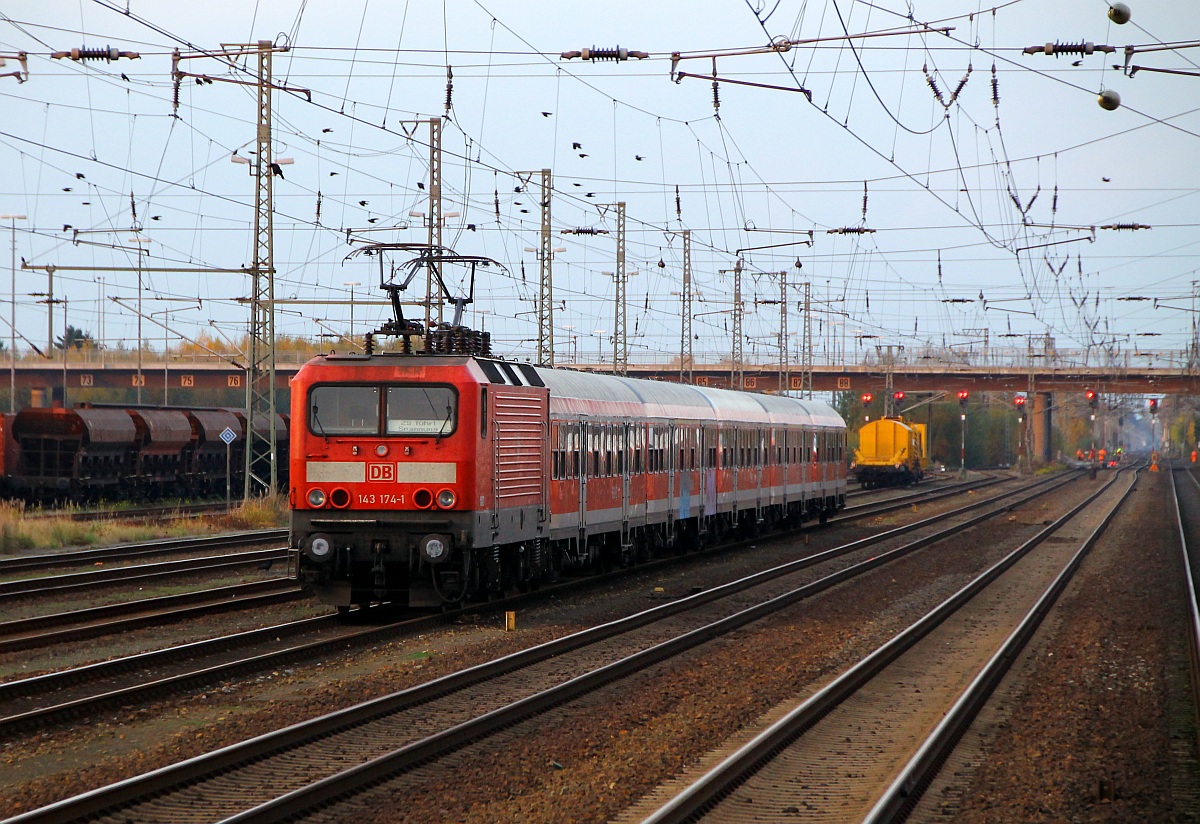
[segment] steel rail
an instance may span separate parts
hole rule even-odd
[[[289,554],[286,547],[259,550],[180,560],[133,565],[78,573],[13,580],[0,583],[0,600],[24,597],[65,590],[85,588],[111,583],[145,580],[182,573],[189,573],[287,560]]]
[[[161,540],[150,542],[50,553],[45,553],[0,559],[0,575],[6,575],[12,571],[51,568],[98,561],[108,562],[180,552],[209,550],[217,548],[232,548],[288,540],[288,529],[272,528],[211,536]]]
[[[878,674],[1029,552],[1105,492],[1116,479],[1116,475],[1105,486],[1033,536],[928,613],[801,703],[644,820],[643,824],[676,824],[695,820],[756,772],[760,767]]]
[[[157,626],[195,616],[234,610],[240,610],[298,599],[305,594],[291,578],[273,578],[267,580],[115,604],[0,623],[0,654],[54,644],[87,639],[153,624]]]
[[[67,508],[62,509],[42,508],[24,511],[24,518],[36,520],[58,518],[68,518],[75,522],[87,522],[103,520],[143,520],[171,515],[190,517],[211,512],[228,512],[231,506],[224,501],[212,501],[187,504],[183,503],[150,507],[134,507],[118,509],[87,509],[79,510]]]
[[[928,502],[954,496],[963,492],[984,488],[1001,483],[1007,479],[994,476],[986,476],[977,480],[960,482],[952,485],[918,491],[910,494],[888,499],[846,507],[839,515],[828,519],[827,524],[835,524],[859,518],[883,514],[907,508],[916,502]]]

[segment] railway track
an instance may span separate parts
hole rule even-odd
[[[132,565],[57,575],[41,576],[0,582],[0,605],[11,600],[50,595],[61,595],[67,591],[76,591],[146,581],[184,574],[225,571],[250,566],[259,567],[265,570],[278,563],[285,567],[290,556],[285,546],[272,549],[243,551],[195,558]]]
[[[277,578],[261,581],[125,602],[0,622],[0,654],[46,646],[84,640],[152,625],[158,626],[181,621],[197,616],[233,610],[246,610],[299,599],[305,597],[299,586],[291,578]]]
[[[245,546],[286,541],[288,537],[288,529],[275,528],[201,537],[159,540],[149,542],[10,557],[0,559],[0,577],[8,577],[15,573],[21,573],[33,570],[52,569],[84,564],[104,563],[109,564],[140,560],[161,555],[220,549],[232,549]]]
[[[1200,482],[1196,470],[1186,468],[1171,471],[1171,484],[1174,497],[1175,524],[1180,543],[1187,596],[1188,644],[1190,652],[1190,669],[1193,703],[1200,711]]]
[[[229,821],[273,821],[319,807],[334,797],[354,793],[513,724],[728,633],[833,586],[1038,498],[1074,479],[1044,480],[1034,487],[1014,491],[830,550],[401,692],[271,734],[18,817],[12,821],[62,821],[103,814],[99,820],[202,820],[194,815],[201,807],[203,820],[226,816]],[[845,555],[856,563],[797,586],[795,575],[814,576],[808,568]],[[886,551],[878,547],[916,532],[925,534]]]
[[[217,512],[228,512],[238,504],[231,504],[224,501],[181,503],[170,505],[139,507],[130,507],[98,510],[69,508],[59,509],[31,509],[24,512],[24,517],[32,519],[60,518],[65,517],[77,522],[88,522],[104,520],[138,520],[157,519],[169,516],[182,517],[189,517]]]
[[[924,791],[1011,664],[1018,657],[1136,483],[1136,469],[1131,481],[1114,476],[1102,489],[1039,532],[918,621],[770,725],[649,816],[646,822],[731,821],[771,818],[769,811],[794,810],[796,820],[901,821],[918,804]],[[1093,513],[1098,525],[1079,517],[1085,511]]]
[[[222,678],[261,670],[338,653],[355,646],[375,643],[434,628],[460,615],[458,611],[421,617],[364,629],[345,628],[332,616],[312,618],[132,655],[0,684],[0,737],[17,734],[23,730],[72,721],[93,713],[167,694]],[[535,593],[488,605],[493,611],[518,607],[533,600],[567,594],[628,574],[677,563],[679,559],[669,558],[600,577],[570,581]],[[895,509],[907,509],[914,499],[929,500],[928,490],[895,502],[863,507],[856,513],[835,520],[849,522]],[[941,493],[951,494],[999,482],[989,478]],[[756,542],[787,539],[787,535],[756,537]],[[13,638],[14,649],[38,644]],[[970,511],[989,502],[980,500],[956,512]],[[949,513],[919,522],[927,525],[954,514]],[[913,527],[902,527],[886,534],[902,534]],[[74,640],[69,631],[58,640]],[[864,539],[862,547],[875,542],[871,539]],[[478,611],[474,604],[467,610]]]

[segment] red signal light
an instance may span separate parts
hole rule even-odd
[[[904,399],[905,395],[904,391],[895,391],[893,395],[893,399],[899,401]]]
[[[957,392],[957,396],[960,401],[966,401],[969,397],[969,391],[965,390],[961,390]]]
[[[862,393],[861,399],[863,404],[867,404],[871,403],[873,399],[873,395],[870,393]]]
[[[1158,408],[1158,399],[1149,399],[1149,410],[1151,414],[1157,414]]]
[[[1014,404],[1019,408],[1023,408],[1026,403],[1026,397],[1018,395],[1014,399]]]

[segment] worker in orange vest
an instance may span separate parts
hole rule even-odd
[[[1193,450],[1191,454],[1191,459],[1192,463],[1196,463],[1197,461],[1197,450]]]
[[[1107,450],[1103,448],[1099,449],[1098,457],[1099,461],[1102,465],[1105,464],[1107,456]]]

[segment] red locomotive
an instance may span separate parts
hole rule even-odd
[[[415,606],[437,606],[553,580],[561,571],[628,564],[667,548],[692,548],[736,530],[746,532],[825,517],[843,507],[846,488],[844,421],[823,403],[510,363],[480,354],[384,354],[318,356],[303,367],[292,381],[291,477],[291,544],[298,555],[299,576],[326,602],[342,607],[379,601]]]

